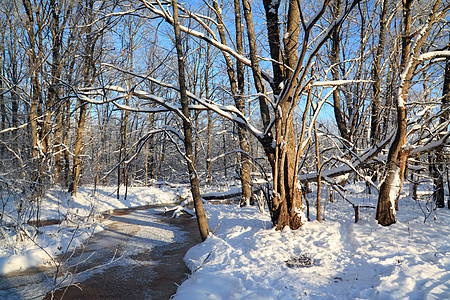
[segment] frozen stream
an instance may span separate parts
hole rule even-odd
[[[185,251],[200,241],[195,219],[187,218],[171,219],[169,215],[162,215],[162,207],[143,210],[128,211],[110,216],[102,225],[107,227],[105,231],[100,232],[93,237],[84,251],[80,249],[69,259],[65,259],[64,268],[57,277],[56,284],[60,289],[54,294],[54,298],[60,299],[63,294],[65,299],[107,298],[122,299],[167,299],[176,292],[176,284],[180,284],[188,270],[182,261]],[[55,269],[38,270],[34,269],[26,272],[20,272],[0,278],[0,299],[50,299],[52,295],[50,291],[55,287]]]

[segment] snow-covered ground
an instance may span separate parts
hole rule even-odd
[[[206,205],[210,228],[214,233],[205,242],[190,249],[185,257],[185,262],[193,273],[178,289],[175,299],[366,299],[450,299],[450,211],[446,208],[440,209],[424,223],[424,214],[416,202],[405,194],[400,203],[397,223],[389,227],[381,227],[374,219],[375,209],[361,210],[359,222],[355,224],[353,207],[342,199],[326,204],[325,215],[326,220],[322,222],[312,221],[295,231],[286,228],[281,232],[272,228],[268,214],[262,214],[254,207],[241,208],[234,206],[224,206]],[[363,186],[349,186],[355,193],[351,200],[366,205],[374,205],[376,196],[365,194]],[[304,257],[312,259],[312,266],[287,267],[286,261]]]
[[[410,299],[450,299],[450,211],[446,207],[426,215],[426,191],[418,191],[425,197],[419,202],[413,201],[408,194],[409,188],[405,185],[397,214],[397,223],[388,227],[379,226],[374,219],[375,210],[370,208],[361,209],[359,222],[354,224],[354,210],[350,204],[336,195],[332,203],[324,200],[324,222],[311,221],[296,231],[286,228],[282,232],[274,230],[267,212],[262,213],[255,207],[240,208],[236,205],[215,205],[205,204],[211,235],[206,241],[189,250],[184,260],[193,273],[179,288],[174,299]],[[51,258],[81,244],[96,230],[102,230],[97,217],[103,212],[118,208],[175,202],[179,196],[185,197],[190,193],[187,187],[165,187],[129,188],[127,200],[115,198],[114,188],[101,188],[94,194],[91,188],[81,188],[76,199],[56,190],[51,190],[43,201],[42,219],[66,219],[62,224],[41,227],[35,243],[25,237],[23,242],[17,242],[18,236],[11,230],[1,229],[4,237],[0,249],[0,274],[51,262]],[[368,195],[364,185],[347,185],[349,200],[360,205],[375,206],[376,195]],[[310,258],[312,266],[289,267],[286,261],[292,261],[298,258]],[[14,208],[9,209],[9,218],[14,219]],[[315,197],[313,193],[308,196],[313,207]],[[214,193],[212,188],[204,192]],[[315,218],[313,208],[311,218]]]
[[[2,237],[0,245],[0,275],[42,265],[54,265],[58,263],[54,260],[57,256],[80,246],[96,232],[103,230],[101,226],[102,214],[116,209],[150,205],[168,204],[178,202],[178,197],[187,197],[190,191],[186,186],[174,187],[163,186],[161,187],[129,187],[126,200],[123,196],[125,188],[121,188],[121,196],[117,200],[115,187],[98,187],[94,193],[94,187],[80,187],[76,197],[72,197],[67,193],[57,189],[49,190],[41,203],[40,220],[61,220],[60,224],[39,227],[39,233],[33,238],[36,233],[35,228],[29,225],[22,225],[22,230],[14,230],[10,227],[0,226],[0,233]],[[11,224],[17,224],[17,212],[14,204],[11,200],[6,206],[4,211],[3,222]]]

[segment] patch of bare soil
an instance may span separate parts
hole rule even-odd
[[[173,243],[154,246],[147,251],[140,251],[127,257],[127,261],[133,262],[111,266],[104,269],[100,268],[95,274],[82,281],[46,295],[45,299],[168,299],[176,293],[177,287],[186,277],[189,272],[183,261],[183,257],[188,249],[201,242],[196,220],[186,216],[182,216],[177,219],[172,219],[170,214],[165,215],[159,214],[160,222],[175,227],[184,232],[184,239],[177,239]],[[114,215],[110,218],[115,222],[103,233],[101,233],[95,238],[99,244],[103,235],[107,235],[110,240],[112,233],[115,240],[117,234],[125,245],[114,246],[109,249],[101,249],[109,247],[94,246],[94,251],[97,256],[90,260],[90,265],[79,266],[77,273],[105,262],[104,257],[110,258],[113,252],[120,256],[120,251],[127,247],[126,242],[132,243],[133,235],[133,230],[124,228],[133,224],[132,218],[127,219],[122,216],[129,216],[126,211],[119,211],[114,221]]]

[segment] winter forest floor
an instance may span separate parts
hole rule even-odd
[[[164,213],[162,207],[142,210],[122,210],[109,216],[102,223],[105,229],[91,237],[86,245],[73,253],[65,262],[56,281],[54,281],[55,268],[42,268],[21,272],[15,272],[6,274],[0,278],[0,298],[5,299],[141,299],[167,299],[176,292],[177,287],[185,278],[189,271],[183,261],[183,257],[187,250],[196,244],[201,242],[197,227],[196,220],[186,216],[175,219]],[[47,292],[52,290],[55,282],[63,287],[53,292]]]
[[[361,209],[359,222],[355,224],[353,207],[341,198],[335,197],[334,202],[324,201],[323,222],[310,221],[298,230],[285,229],[281,232],[273,229],[267,212],[261,213],[256,206],[240,208],[236,205],[204,205],[212,235],[204,242],[194,246],[198,241],[185,237],[193,246],[185,255],[184,260],[191,273],[179,287],[153,298],[166,299],[176,291],[174,299],[407,299],[450,299],[450,209],[429,210],[430,203],[425,196],[417,201],[412,200],[405,186],[397,215],[397,223],[388,227],[379,226],[374,219],[375,209]],[[68,241],[79,248],[93,232],[97,232],[88,244],[95,248],[120,226],[121,231],[126,226],[115,222],[122,221],[126,224],[142,225],[143,210],[138,210],[130,214],[113,216],[106,221],[92,217],[117,208],[174,202],[179,197],[187,197],[187,187],[131,188],[127,199],[115,199],[112,189],[101,189],[95,195],[88,189],[84,189],[76,199],[66,199],[62,192],[50,191],[43,216],[49,219],[63,214],[71,223],[43,227],[35,241],[50,254],[73,253],[67,247]],[[173,287],[173,282],[180,283],[178,279],[169,282],[164,276],[177,272],[181,279],[185,277],[186,270],[182,264],[176,272],[165,267],[175,261],[161,262],[146,276],[131,269],[153,264],[157,257],[170,260],[176,254],[182,256],[187,245],[176,250],[173,245],[181,243],[179,223],[195,220],[169,219],[167,213],[164,217],[156,215],[150,218],[154,229],[145,234],[136,229],[120,236],[126,240],[125,255],[119,260],[108,264],[105,272],[93,270],[95,277],[79,274],[75,280],[86,293],[96,293],[92,287],[96,282],[101,284],[100,273],[110,282],[117,276],[107,274],[119,265],[130,275],[127,280],[118,280],[125,285],[114,284],[127,298],[134,291],[137,298],[151,298],[151,294],[144,294],[162,281]],[[26,239],[19,243],[13,232],[6,232],[0,250],[0,270],[5,278],[12,272],[52,261]],[[363,184],[348,184],[347,188],[349,200],[358,205],[371,206],[376,205],[376,195],[367,193]],[[157,242],[150,252],[142,251],[139,241]],[[198,239],[194,221],[188,231]],[[0,298],[7,298],[11,295],[1,287]],[[91,258],[93,266],[106,264]],[[313,208],[315,192],[308,196]],[[77,298],[77,288],[71,287],[73,298]],[[76,220],[80,221],[74,230],[73,224]],[[70,264],[70,259],[64,258],[65,264]],[[121,298],[116,294],[108,294],[112,297]],[[312,208],[311,219],[316,218]],[[158,218],[164,218],[164,223],[159,222]]]

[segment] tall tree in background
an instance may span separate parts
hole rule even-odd
[[[373,90],[373,97],[371,105],[370,132],[370,141],[372,145],[376,145],[379,141],[380,137],[380,117],[381,95],[381,89],[382,81],[380,76],[381,74],[381,63],[385,45],[387,24],[386,15],[387,17],[388,4],[388,0],[383,0],[381,8],[381,12],[380,16],[379,25],[378,44],[376,49],[377,49],[373,60],[372,71],[372,76],[373,82],[372,86]]]
[[[336,122],[340,135],[343,139],[343,143],[345,147],[350,148],[352,141],[348,128],[347,123],[344,117],[344,113],[341,104],[340,89],[338,88],[333,91],[333,108]],[[332,30],[330,61],[332,65],[331,70],[333,80],[340,80],[340,46],[341,40],[340,36],[341,26],[337,26]],[[341,0],[334,0],[332,6],[332,14],[333,18],[337,18],[341,11]]]
[[[43,49],[43,25],[44,23],[42,11],[43,7],[37,3],[32,4],[30,0],[24,0],[23,4],[25,12],[25,26],[27,34],[28,49],[29,71],[31,90],[30,113],[29,112],[30,124],[31,146],[31,150],[33,162],[33,168],[34,172],[33,179],[35,181],[42,181],[42,171],[41,166],[45,166],[41,162],[42,155],[46,155],[42,151],[39,141],[40,137],[39,135],[38,118],[41,112],[40,107],[42,104],[42,88],[40,80],[40,71],[42,67]]]
[[[312,135],[304,137],[304,127],[297,143],[297,134],[294,128],[293,112],[302,94],[310,88],[307,76],[313,61],[319,50],[341,24],[358,1],[354,1],[346,5],[345,9],[335,16],[329,27],[324,30],[322,36],[314,42],[314,46],[309,45],[313,32],[313,28],[322,17],[332,2],[325,0],[315,14],[307,22],[299,1],[291,0],[287,9],[287,25],[284,37],[284,52],[283,59],[285,70],[279,66],[275,66],[277,73],[284,74],[282,81],[276,80],[272,81],[272,90],[274,91],[276,104],[281,108],[276,110],[274,125],[275,147],[272,154],[268,155],[269,161],[272,161],[274,184],[274,194],[272,206],[272,217],[278,229],[288,226],[294,229],[299,227],[304,222],[301,218],[302,205],[301,194],[298,183],[298,176],[299,160],[306,147],[312,140]],[[269,44],[271,51],[272,58],[276,63],[279,58],[279,49],[282,49],[280,40],[274,38],[281,35],[274,33],[280,31],[278,22],[266,25],[270,28],[269,37]],[[276,22],[276,18],[270,14],[279,7],[279,1],[273,1],[266,6],[267,21]],[[302,29],[303,39],[299,44],[300,29]],[[303,112],[308,110],[309,102],[307,102]],[[268,144],[263,140],[263,145],[268,149]],[[283,87],[275,86],[275,84],[283,83]],[[307,117],[304,113],[303,121]],[[303,122],[303,127],[307,124]]]
[[[0,38],[0,120],[1,118],[0,125],[0,130],[3,130],[7,128],[6,121],[7,114],[6,109],[5,98],[4,93],[5,95],[5,86],[4,82],[5,78],[5,70],[4,66],[5,54],[5,38],[6,24],[6,20],[0,19],[0,31],[1,29]],[[0,155],[5,158],[5,150],[6,150],[4,145],[0,145]]]
[[[97,39],[94,35],[93,29],[94,13],[94,0],[86,0],[84,13],[85,23],[85,38],[86,38],[84,51],[83,81],[83,85],[86,87],[90,87],[94,81],[95,75],[94,54],[96,41]],[[73,157],[72,180],[70,190],[74,196],[76,196],[78,184],[82,166],[82,159],[81,159],[85,126],[89,105],[90,104],[80,99],[79,100],[77,105],[79,110],[78,115],[76,135]]]
[[[434,151],[435,161],[433,165],[433,170],[434,194],[434,200],[437,206],[437,207],[441,208],[445,207],[444,177],[445,168],[446,164],[445,153],[445,148],[443,144]],[[449,108],[450,110],[450,59],[448,56],[445,63],[444,80],[442,94],[441,107],[440,126],[446,122],[450,116]],[[446,127],[438,137],[439,139],[443,137],[448,130]],[[450,198],[447,205],[450,210]],[[446,49],[450,49],[450,41]],[[450,33],[449,36],[450,39]]]
[[[182,48],[181,33],[178,17],[178,7],[177,0],[172,0],[173,8],[173,26],[175,34],[175,39],[178,62],[178,72],[180,91],[182,112],[184,116],[183,120],[184,140],[186,154],[186,159],[188,167],[191,186],[191,191],[194,203],[196,215],[202,241],[206,240],[209,234],[209,229],[200,193],[198,173],[195,165],[192,141],[192,121],[189,110],[189,101],[187,93],[184,65],[185,59]]]
[[[252,193],[250,170],[249,150],[246,130],[242,127],[238,127],[239,147],[245,153],[240,153],[240,160],[241,164],[240,175],[242,190],[241,206],[247,205],[250,201]],[[225,59],[229,81],[235,104],[235,105],[244,116],[245,114],[245,99],[243,98],[244,88],[244,72],[242,63],[238,62],[237,65],[237,77],[233,66],[233,62],[228,52],[222,51]],[[236,44],[238,53],[242,53],[243,49],[243,35],[240,4],[239,1],[235,1],[235,13],[236,35]],[[213,0],[213,6],[218,22],[218,27],[221,43],[227,45],[225,29],[221,12],[222,10],[217,0]]]
[[[52,0],[50,1],[51,17],[52,63],[51,66],[51,82],[48,89],[48,95],[49,111],[53,106],[56,107],[56,119],[54,157],[55,155],[55,177],[54,179],[56,183],[61,183],[62,163],[62,148],[61,146],[63,142],[62,138],[63,122],[63,103],[60,99],[61,90],[60,90],[63,65],[63,58],[61,54],[62,50],[62,42],[64,29],[68,16],[64,14],[62,24],[60,24],[61,12],[63,7],[63,3]],[[50,127],[51,118],[51,114],[47,112],[45,124]],[[66,9],[67,12],[72,11],[71,3]],[[47,137],[46,145],[50,144]],[[45,131],[51,131],[48,127]]]

